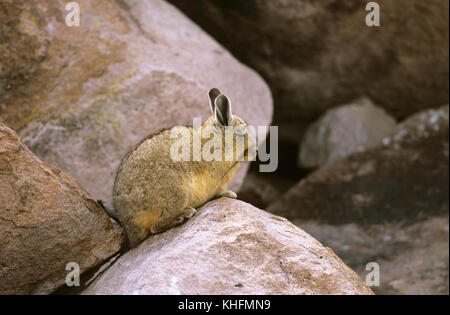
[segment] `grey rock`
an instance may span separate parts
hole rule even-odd
[[[304,136],[300,148],[298,163],[300,167],[309,168],[314,168],[334,162],[354,152],[363,151],[371,147],[381,144],[383,139],[393,134],[396,130],[396,122],[394,118],[388,114],[382,109],[377,107],[367,98],[361,98],[349,104],[340,106],[336,108],[328,110],[320,119],[312,124]]]

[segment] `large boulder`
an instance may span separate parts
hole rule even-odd
[[[223,198],[207,203],[196,215],[185,223],[162,234],[152,236],[137,247],[123,255],[85,290],[83,294],[372,294],[371,290],[329,249],[323,246],[310,236],[283,218],[272,215],[241,201]]]
[[[285,126],[280,131],[281,138],[296,142],[297,135],[310,121],[314,120],[328,108],[348,102],[362,95],[368,95],[376,104],[385,108],[399,120],[419,110],[428,108],[436,104],[447,104],[449,99],[449,0],[379,0],[381,27],[370,27],[365,24],[367,12],[364,8],[369,1],[353,0],[324,0],[320,1],[300,0],[169,0],[200,25],[239,58],[262,74],[272,88],[276,109],[274,119],[276,123]]]
[[[0,294],[44,294],[52,292],[64,283],[67,274],[66,265],[71,262],[78,263],[81,273],[100,264],[120,249],[124,241],[124,235],[122,229],[108,217],[104,211],[77,183],[70,175],[48,164],[44,163],[25,146],[14,131],[0,123]]]
[[[310,126],[304,136],[300,146],[298,165],[305,168],[313,168],[334,162],[348,155],[353,152],[364,151],[371,147],[381,144],[382,140],[386,137],[390,136],[396,131],[396,121],[382,109],[377,107],[367,98],[361,98],[349,104],[343,105],[329,110],[317,121]]]
[[[382,144],[362,152],[356,152],[336,162],[323,166],[302,180],[279,199],[268,207],[269,211],[290,219],[314,220],[334,224],[350,223],[354,222],[374,224],[389,221],[415,221],[425,217],[448,213],[449,209],[449,168],[449,109],[448,105],[435,110],[431,110],[415,115],[401,123],[393,135],[382,140]]]
[[[398,149],[402,147],[403,144],[409,143],[413,143],[422,139],[426,139],[430,138],[430,142],[435,137],[447,134],[449,129],[449,105],[445,105],[434,109],[418,112],[399,123],[394,134],[383,139],[383,144],[387,146],[392,146]],[[442,153],[448,157],[448,146],[446,151]]]
[[[364,226],[356,223],[334,225],[301,220],[293,220],[294,223],[326,246],[332,248],[341,259],[363,279],[368,275],[366,268],[369,263],[374,262],[378,263],[380,270],[380,281],[379,286],[372,286],[371,289],[377,294],[421,294],[449,294],[449,221],[448,214],[429,218],[409,225],[403,225],[396,222],[368,225]]]
[[[390,294],[448,294],[448,262],[449,230],[448,226],[449,204],[449,106],[439,108],[417,113],[399,124],[395,133],[383,139],[383,144],[363,152],[354,153],[339,161],[322,167],[308,176],[268,207],[269,211],[287,217],[325,245],[333,249],[343,260],[361,276],[367,274],[366,263],[377,262],[380,267],[380,286],[373,288],[375,293]]]
[[[217,87],[231,99],[234,113],[254,125],[269,125],[272,112],[272,101],[270,92],[264,81],[253,71],[241,64],[230,54],[175,8],[161,0],[139,1],[135,0],[113,1],[78,1],[80,8],[80,26],[69,27],[64,20],[69,11],[65,11],[66,1],[58,0],[42,3],[35,1],[3,1],[0,5],[0,21],[4,43],[1,49],[0,72],[0,120],[19,132],[23,140],[40,158],[72,174],[94,198],[110,201],[113,183],[117,167],[128,149],[148,134],[164,127],[192,124],[192,117],[201,117],[203,121],[210,116],[207,93],[211,87]],[[244,165],[232,184],[237,190],[247,169]]]

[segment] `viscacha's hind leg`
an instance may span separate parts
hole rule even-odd
[[[136,225],[132,223],[127,223],[125,226],[127,234],[129,245],[132,248],[136,247],[143,240],[148,237],[148,233],[146,233],[143,229]]]
[[[188,207],[182,211],[178,216],[165,218],[154,225],[151,229],[151,233],[155,234],[163,232],[167,230],[176,225],[181,223],[187,219],[191,218],[196,212],[196,208]]]
[[[180,223],[183,222],[184,219],[182,218],[176,217],[174,218],[168,218],[164,219],[152,226],[151,230],[150,230],[152,234],[162,233],[163,232]]]
[[[192,217],[197,211],[195,208],[191,207],[187,207],[180,216],[181,217],[185,219],[188,219]]]

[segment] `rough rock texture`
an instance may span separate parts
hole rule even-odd
[[[372,292],[333,252],[283,218],[271,215],[241,201],[222,198],[204,205],[196,215],[181,226],[172,229],[165,233],[150,237],[139,246],[123,255],[86,290],[83,294],[371,294]]]
[[[81,273],[101,263],[119,250],[124,240],[122,229],[110,220],[104,211],[68,174],[48,164],[41,162],[20,140],[15,132],[0,123],[0,294],[41,294],[50,293],[63,284],[69,271],[65,270],[67,262],[78,262]]]
[[[444,216],[434,217],[407,226],[403,226],[397,223],[392,223],[366,226],[362,226],[355,223],[340,225],[319,224],[313,221],[305,222],[301,220],[293,221],[296,225],[303,229],[326,246],[332,248],[340,258],[364,280],[369,272],[365,269],[368,262],[377,262],[380,267],[380,287],[372,286],[371,289],[377,294],[449,294],[449,221],[448,214]]]
[[[416,221],[428,216],[448,213],[449,209],[449,168],[449,152],[448,105],[438,109],[419,114],[411,119],[417,120],[423,118],[422,126],[408,123],[409,119],[399,125],[398,133],[383,140],[384,144],[362,152],[354,153],[339,161],[322,167],[301,181],[268,208],[273,213],[292,219],[311,219],[334,224],[357,222],[374,224],[389,221]]]
[[[365,6],[368,1],[354,0],[325,0],[321,1],[299,0],[168,0],[173,3],[211,34],[241,60],[261,73],[272,88],[276,108],[274,121],[284,126],[279,132],[282,139],[288,138],[295,142],[298,134],[308,122],[314,120],[329,107],[345,103],[361,95],[367,95],[378,105],[385,108],[399,120],[419,110],[431,107],[435,104],[447,104],[449,97],[449,2],[445,0],[379,0],[381,27],[368,27],[365,23],[366,15]]]
[[[247,202],[258,208],[263,208],[268,205],[275,201],[279,198],[281,194],[278,187],[272,182],[266,178],[257,173],[249,173],[245,178],[238,195],[239,199]]]
[[[295,224],[332,249],[364,279],[367,274],[365,267],[368,262],[376,262],[380,264],[381,287],[372,287],[375,293],[390,294],[449,294],[448,254],[449,238],[448,216],[449,210],[449,150],[449,106],[439,108],[417,113],[399,124],[394,135],[385,138],[382,145],[364,152],[355,153],[337,162],[324,166],[300,182],[276,202],[268,207],[270,211],[291,218]]]
[[[383,143],[388,146],[393,146],[396,148],[400,148],[403,143],[413,143],[416,141],[436,136],[446,132],[449,128],[449,104],[435,109],[419,112],[409,117],[400,123],[398,124],[396,132],[389,137],[383,139]]]
[[[164,127],[192,124],[192,117],[202,117],[203,122],[210,114],[207,93],[210,87],[218,87],[231,99],[235,113],[253,125],[268,125],[271,119],[272,103],[270,91],[262,79],[253,71],[242,65],[212,39],[171,5],[161,0],[139,1],[135,0],[109,1],[104,0],[92,1],[80,0],[81,16],[80,27],[68,27],[65,22],[67,1],[15,1],[7,0],[0,3],[0,25],[2,35],[0,49],[0,120],[19,132],[23,140],[40,158],[72,174],[94,198],[110,201],[115,172],[126,151],[146,135]],[[245,165],[234,181],[234,189],[238,188],[246,169]]]
[[[382,109],[377,107],[367,98],[361,98],[350,104],[341,106],[327,111],[321,118],[309,127],[301,143],[300,148],[298,166],[306,168],[313,168],[334,162],[348,155],[353,152],[364,151],[369,148],[381,144],[382,139],[393,134],[396,129],[396,121]]]

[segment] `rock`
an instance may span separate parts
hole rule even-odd
[[[449,210],[449,186],[448,167],[449,151],[448,105],[436,110],[432,110],[415,117],[432,117],[435,124],[429,123],[426,136],[406,137],[402,142],[400,135],[396,134],[383,140],[384,144],[362,152],[356,152],[334,163],[326,165],[312,173],[292,188],[277,201],[268,207],[269,211],[289,219],[312,220],[333,224],[342,224],[356,222],[363,224],[374,224],[386,222],[401,221],[415,222],[430,216],[446,214]],[[409,134],[406,127],[411,125],[407,120],[399,126],[398,133]]]
[[[449,2],[445,0],[418,0],[376,1],[380,7],[381,27],[369,27],[364,23],[369,12],[364,9],[367,1],[355,0],[332,0],[318,1],[296,0],[199,0],[194,2],[189,0],[170,0],[241,60],[262,74],[271,87],[275,102],[274,122],[280,126],[280,139],[294,142],[305,126],[331,107],[348,102],[362,95],[366,95],[398,119],[403,119],[415,112],[432,107],[432,104],[447,104],[449,99]]]
[[[263,208],[268,205],[275,201],[279,198],[281,194],[278,187],[269,180],[258,173],[249,173],[245,178],[238,195],[239,199],[249,203],[256,207]]]
[[[398,124],[396,132],[392,135],[383,139],[383,144],[394,146],[397,148],[401,147],[402,143],[410,143],[422,139],[428,138],[446,131],[449,127],[449,104],[435,109],[419,112],[406,119],[399,124]]]
[[[327,111],[320,119],[310,126],[303,138],[300,148],[298,165],[301,167],[308,168],[314,168],[337,161],[353,152],[362,151],[374,146],[381,144],[382,139],[393,134],[396,129],[396,121],[382,109],[376,107],[368,98],[361,98],[350,104],[341,106]]]
[[[449,105],[415,114],[399,124],[394,135],[384,138],[383,144],[363,152],[354,153],[339,161],[322,167],[300,182],[267,209],[272,212],[288,217],[298,226],[329,247],[364,279],[368,273],[366,263],[377,262],[380,267],[380,287],[372,287],[375,293],[386,294],[448,294],[448,257],[449,236],[448,221],[449,205],[448,188]]]
[[[71,176],[51,165],[41,162],[21,141],[16,133],[0,123],[0,294],[49,294],[65,283],[66,276],[71,271],[66,271],[66,264],[73,262],[77,263],[83,272],[103,262],[120,249],[124,241],[124,236],[121,228],[109,219],[104,211],[77,183]]]
[[[0,63],[0,120],[19,132],[24,142],[43,160],[69,172],[95,198],[111,202],[111,193],[116,170],[127,150],[148,134],[164,127],[192,124],[192,117],[202,117],[203,122],[210,114],[207,93],[211,87],[218,87],[231,99],[235,113],[253,125],[268,125],[271,119],[272,109],[271,94],[266,84],[255,72],[244,66],[175,8],[161,0],[139,1],[134,0],[114,1],[77,1],[81,7],[80,27],[68,27],[64,21],[68,13],[65,9],[66,1],[59,0],[43,3],[24,1],[3,1],[0,5],[0,21],[5,42]],[[233,190],[238,188],[245,174],[245,165],[233,183]]]
[[[357,272],[361,279],[365,279],[368,273],[365,266],[370,262],[377,262],[380,268],[380,286],[370,287],[377,294],[405,294],[412,295],[449,294],[449,220],[448,215],[433,217],[407,226],[403,226],[396,223],[378,224],[367,226],[362,226],[355,223],[340,225],[319,224],[315,222],[293,221],[297,225],[303,229],[326,246],[332,248],[341,259],[350,267]]]
[[[83,294],[372,294],[371,290],[329,249],[324,247],[314,239],[284,219],[267,213],[241,201],[222,198],[207,204],[199,210],[195,216],[182,225],[166,232],[151,237],[121,257],[85,290]]]

